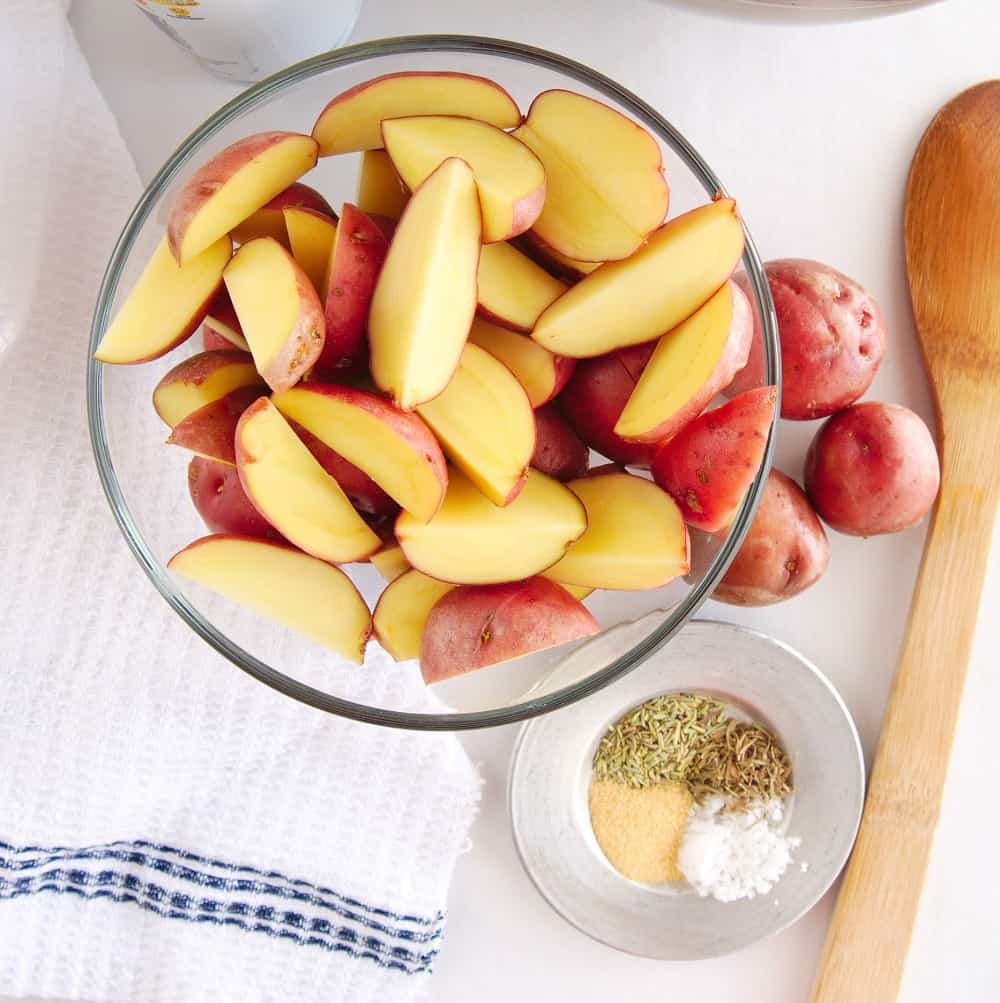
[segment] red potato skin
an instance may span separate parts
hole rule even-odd
[[[546,193],[546,186],[544,180],[541,187],[529,195],[524,197],[514,204],[511,223],[511,231],[502,239],[509,240],[527,231],[537,219],[542,210]]]
[[[207,527],[213,533],[225,533],[280,541],[284,539],[254,507],[244,491],[235,467],[217,462],[201,456],[194,456],[188,466],[188,487],[193,504]]]
[[[547,405],[535,409],[536,443],[530,466],[561,481],[568,481],[582,476],[587,472],[589,463],[589,448],[577,435],[564,417],[554,405]]]
[[[296,322],[283,347],[260,371],[260,376],[275,393],[282,392],[289,389],[310,372],[321,355],[324,347],[326,329],[323,308],[311,281],[289,252],[281,248],[294,272],[298,300],[300,307]],[[260,238],[270,240],[280,246],[273,238]],[[242,248],[236,252],[237,257],[241,252]]]
[[[213,351],[233,349],[233,344],[226,338],[206,323],[203,327],[202,332],[202,336],[203,346],[206,351]],[[245,355],[249,353],[241,353]]]
[[[399,511],[399,505],[361,470],[295,421],[286,419],[290,425],[325,471],[336,480],[355,508],[363,515],[378,522],[386,517],[394,518]]]
[[[379,229],[387,241],[391,241],[395,233],[398,222],[399,221],[383,214],[372,213],[367,216]]]
[[[322,194],[312,187],[301,182],[295,182],[268,201],[261,209],[281,211],[287,208],[306,208],[320,213],[331,218],[335,221],[339,218],[337,214]]]
[[[930,430],[918,415],[901,405],[865,401],[841,411],[823,424],[810,444],[805,463],[805,487],[814,509],[829,526],[845,534],[864,537],[901,531],[917,523],[933,506],[940,484],[940,467],[936,446]]]
[[[181,245],[187,226],[209,196],[217,190],[251,160],[290,137],[298,134],[285,131],[268,131],[245,137],[216,154],[191,175],[179,191],[170,209],[167,221],[167,237],[169,246],[175,258],[179,263]]]
[[[365,330],[369,308],[377,279],[388,252],[388,241],[378,224],[351,204],[344,203],[335,241],[328,285],[324,292],[326,337],[322,352],[316,361],[316,373],[320,378],[357,365],[365,347]]]
[[[646,433],[628,440],[655,444],[668,440],[704,411],[716,395],[728,386],[739,371],[746,365],[754,337],[754,312],[745,293],[735,282],[730,281],[733,303],[733,314],[728,337],[721,356],[708,379],[674,415]],[[645,365],[644,362],[635,376],[636,381]]]
[[[677,503],[688,525],[707,532],[716,532],[730,525],[748,488],[760,468],[777,404],[776,387],[763,387],[747,391],[718,408],[700,415],[674,437],[659,447],[652,461],[652,471],[655,482],[672,496]]]
[[[805,494],[796,482],[780,471],[771,469],[761,500],[753,521],[737,555],[713,593],[713,598],[732,605],[749,606],[764,606],[792,598],[814,584],[826,570],[829,560],[829,544],[824,530]]]
[[[243,412],[262,395],[260,386],[255,385],[239,388],[224,396],[201,407],[187,416],[173,428],[166,442],[173,445],[178,445],[223,464],[236,466],[235,439],[236,427]]]
[[[654,344],[645,344],[621,350],[602,356],[579,360],[558,400],[563,412],[581,439],[593,449],[614,462],[632,466],[649,466],[655,451],[655,444],[630,442],[617,435],[614,428],[642,370],[653,351]]]
[[[776,311],[781,348],[782,368],[781,417],[794,420],[809,420],[829,416],[855,402],[866,392],[877,372],[887,349],[888,335],[882,312],[873,297],[858,282],[819,262],[803,259],[778,259],[764,265]],[[729,388],[733,395],[763,383],[763,341],[756,329],[747,365],[734,379]],[[743,273],[735,278],[749,296],[749,283]],[[755,328],[758,324],[756,311],[752,311]]]
[[[590,612],[559,585],[540,576],[522,581],[488,586],[458,586],[435,604],[426,620],[421,641],[420,664],[425,683],[430,684],[503,661],[599,632],[599,625]]]

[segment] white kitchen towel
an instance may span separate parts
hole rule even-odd
[[[78,48],[59,0],[7,0],[0,38],[0,219],[0,684],[0,996],[28,995],[98,1001],[404,1001],[420,996],[441,944],[447,887],[479,798],[479,779],[454,737],[385,730],[332,718],[263,688],[213,653],[172,613],[140,571],[116,530],[95,476],[86,428],[84,373],[90,316],[104,264],[139,189],[134,167]],[[303,676],[352,699],[425,711],[437,705],[407,666],[395,667],[376,652],[362,669],[323,659],[301,666]],[[145,489],[155,498],[179,498],[175,466],[145,470]]]

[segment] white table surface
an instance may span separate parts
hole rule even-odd
[[[889,320],[892,349],[868,397],[898,401],[932,417],[908,306],[901,249],[901,204],[908,164],[916,143],[935,109],[961,89],[999,72],[1000,4],[993,0],[955,0],[900,16],[858,23],[780,25],[703,13],[642,0],[509,0],[489,6],[464,0],[367,0],[353,40],[430,31],[475,33],[515,39],[563,52],[619,80],[666,114],[698,147],[738,198],[763,256],[810,256],[829,262],[861,280],[880,300]],[[448,936],[430,996],[439,1003],[550,999],[594,1003],[684,998],[706,1003],[804,1003],[832,906],[830,895],[793,929],[728,959],[688,964],[657,963],[620,954],[587,939],[552,912],[523,874],[511,843],[505,804],[506,771],[515,727],[464,735],[463,741],[486,779],[482,809],[452,885]],[[995,1001],[1000,970],[1000,881],[996,859],[1000,828],[994,717],[1000,690],[995,664],[1000,653],[1000,548],[996,546],[937,842],[902,996],[904,1003]],[[845,697],[871,754],[904,623],[924,533],[923,529],[864,542],[831,533],[832,564],[824,580],[800,600],[764,611],[741,611],[709,602],[703,615],[732,619],[764,629],[796,647],[826,671]],[[71,15],[78,37],[144,178],[148,178],[177,143],[238,88],[204,74],[122,0],[113,16],[106,0],[77,0]],[[814,425],[784,423],[778,449],[778,465],[796,476]]]

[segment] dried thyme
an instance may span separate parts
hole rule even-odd
[[[697,800],[711,794],[722,794],[739,806],[758,800],[766,802],[786,796],[791,790],[791,766],[781,745],[765,728],[731,719],[721,701],[683,692],[658,697],[639,705],[619,720],[600,741],[593,763],[595,780],[612,780],[638,789],[662,782],[684,783]]]

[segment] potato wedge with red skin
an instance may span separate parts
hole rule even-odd
[[[546,170],[546,199],[533,229],[549,245],[570,258],[601,261],[628,258],[665,219],[669,202],[669,189],[662,170],[662,154],[659,144],[648,131],[609,105],[573,92],[554,88],[535,96],[524,122],[513,134],[536,154]]]
[[[172,557],[167,564],[168,569],[325,646],[357,664],[361,663],[372,628],[370,611],[351,579],[338,568],[283,543],[229,534],[220,534],[197,539]]]
[[[323,291],[326,332],[324,345],[315,367],[316,375],[321,378],[335,376],[338,370],[355,367],[365,352],[364,337],[368,314],[377,279],[388,252],[389,244],[380,227],[368,216],[349,203],[344,203],[333,247],[326,287]]]
[[[232,238],[241,244],[260,237],[270,236],[282,243],[287,249],[291,249],[284,212],[286,208],[301,208],[316,212],[336,222],[336,214],[325,198],[313,188],[300,182],[295,182],[275,196],[265,205],[231,231]]]
[[[283,539],[280,535],[255,508],[244,491],[235,467],[200,456],[194,456],[188,466],[188,487],[193,504],[207,527],[213,533],[225,533],[278,540]]]
[[[713,593],[712,598],[732,605],[763,606],[790,599],[815,583],[825,571],[829,560],[829,544],[824,530],[805,494],[796,482],[772,467],[752,523],[735,558]]]
[[[540,577],[496,585],[457,587],[448,592],[434,604],[424,622],[420,648],[420,665],[424,682],[429,684],[517,657],[598,633],[600,628],[590,611],[558,584]]]
[[[782,259],[766,262],[764,268],[775,307],[782,363],[781,417],[793,420],[810,420],[831,415],[857,401],[866,391],[876,375],[887,348],[888,336],[884,317],[875,299],[856,281],[822,263],[804,259]],[[747,364],[730,385],[731,395],[763,383],[763,340],[756,329]],[[735,278],[749,294],[749,285],[744,273]],[[754,326],[760,323],[754,310]]]
[[[361,389],[310,381],[286,393],[274,396],[274,403],[288,419],[305,428],[338,454],[359,468],[401,506],[425,521],[433,516],[441,505],[448,484],[448,471],[441,448],[430,429],[417,415],[399,410],[387,399]]]
[[[226,465],[236,466],[235,439],[236,429],[242,413],[261,396],[262,388],[256,385],[241,387],[204,405],[186,416],[173,427],[165,443],[183,447],[199,455]]]
[[[382,592],[373,611],[374,634],[381,645],[397,662],[419,658],[421,638],[425,621],[435,603],[457,586],[432,579],[413,569],[408,569],[393,579]]]
[[[395,534],[409,563],[431,577],[459,584],[493,584],[516,580],[543,572],[563,556],[571,543],[582,535],[587,525],[586,510],[576,495],[561,483],[531,468],[520,494],[504,508],[493,504],[457,469],[450,470],[448,488],[442,507],[428,523],[421,522],[404,510],[396,521]]]
[[[271,238],[259,238],[241,246],[225,269],[224,280],[258,371],[270,388],[276,393],[289,389],[309,371],[320,356],[324,347],[325,327],[323,308],[309,278],[287,250]]]
[[[544,571],[544,576],[558,582],[593,588],[635,591],[662,587],[690,570],[690,541],[682,514],[670,495],[648,479],[615,468],[595,471],[566,484],[586,507],[588,524],[585,533],[573,542],[559,561]]]
[[[203,322],[203,345],[206,351],[235,349],[250,354],[250,348],[244,336],[224,283],[218,291],[209,307]]]
[[[557,399],[558,404],[581,439],[600,454],[617,463],[633,466],[649,466],[655,451],[655,444],[628,441],[615,433],[614,428],[633,390],[645,364],[655,348],[651,343],[579,361],[570,379]]]
[[[529,334],[542,312],[566,291],[567,285],[551,275],[510,243],[501,242],[484,245],[481,251],[478,274],[478,315],[495,324]]]
[[[290,425],[325,471],[333,477],[358,511],[363,515],[378,519],[396,516],[400,506],[362,470],[342,456],[297,422],[289,419]]]
[[[319,146],[312,137],[290,132],[272,131],[252,135],[237,141],[215,155],[194,172],[181,187],[174,199],[167,218],[167,241],[175,260],[182,265],[224,236],[259,210],[316,164]]]
[[[589,463],[589,447],[579,438],[563,415],[554,404],[547,404],[535,410],[536,442],[530,465],[534,468],[560,481],[567,481],[583,476],[587,471]]]
[[[463,73],[435,71],[408,71],[383,75],[360,83],[331,99],[321,112],[311,130],[320,147],[320,155],[324,156],[382,148],[380,125],[383,119],[426,114],[457,115],[485,121],[502,129],[511,129],[521,122],[520,110],[506,90],[487,78]]]
[[[930,431],[919,416],[901,405],[863,401],[840,412],[824,422],[810,445],[805,462],[805,488],[815,510],[829,526],[847,535],[870,536],[901,531],[917,523],[933,506],[940,484],[940,466],[936,446]]]
[[[258,388],[258,396],[263,390],[264,384],[257,373],[250,358],[244,353],[229,348],[222,350],[203,352],[182,361],[162,377],[153,391],[152,403],[160,418],[172,428],[189,414],[239,388],[250,386]]]
[[[700,415],[671,439],[659,446],[651,464],[654,479],[678,504],[688,525],[709,532],[716,532],[730,526],[746,492],[760,468],[777,405],[777,393],[775,387],[763,387],[747,391],[718,408]]]
[[[468,336],[469,342],[484,349],[507,367],[515,376],[526,392],[532,407],[539,407],[558,395],[568,381],[576,366],[576,360],[552,354],[525,335],[499,326],[477,316],[473,321]]]
[[[457,157],[468,163],[474,171],[482,216],[482,239],[484,244],[505,241],[527,230],[538,217],[545,199],[546,173],[539,159],[530,149],[509,133],[487,123],[465,117],[441,115],[425,115],[382,120],[381,128],[384,145],[398,174],[410,190],[414,190],[448,157]]]
[[[660,338],[647,364],[641,368],[636,385],[614,429],[616,434],[630,441],[657,443],[669,439],[706,408],[713,399],[746,363],[753,335],[752,307],[745,294],[735,283],[729,282],[697,311],[680,325]]]
[[[663,223],[635,253],[621,261],[608,261],[555,300],[540,316],[530,336],[554,353],[580,358],[593,357],[658,338],[688,318],[727,282],[743,253],[745,235],[734,199],[720,198]]]
[[[262,397],[249,407],[240,418],[235,435],[237,468],[244,490],[258,511],[291,543],[320,560],[338,564],[364,560],[381,547],[382,541],[354,508],[336,480],[324,470],[269,398]]]
[[[549,246],[534,230],[528,230],[513,241],[515,247],[554,277],[570,284],[575,283],[598,268],[604,262],[596,261],[583,261],[567,257]]]
[[[357,187],[356,204],[359,210],[371,216],[395,221],[401,216],[409,197],[409,193],[399,178],[388,154],[383,150],[369,150],[362,153]],[[387,238],[391,238],[391,234],[387,234]]]
[[[177,264],[165,239],[160,242],[104,333],[94,356],[96,360],[110,364],[136,364],[159,358],[186,340],[201,324],[222,282],[232,251],[232,240],[226,235],[181,266]]]

